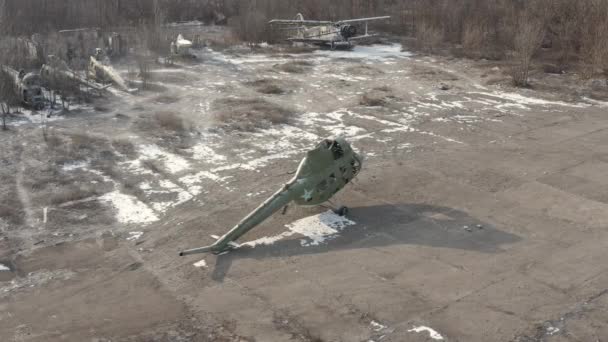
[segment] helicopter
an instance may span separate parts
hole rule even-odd
[[[243,219],[233,228],[209,246],[187,250],[179,253],[180,256],[211,252],[215,254],[220,254],[239,247],[234,241],[242,236],[282,208],[284,213],[288,204],[292,202],[301,206],[319,206],[328,201],[358,175],[362,167],[362,159],[342,136],[334,139],[325,139],[313,149],[309,151],[300,163],[294,177],[284,185],[279,190]],[[348,208],[343,206],[334,210],[338,215],[345,216],[348,212]]]
[[[368,25],[369,21],[387,20],[391,18],[390,16],[384,16],[343,20],[334,22],[330,21],[305,20],[302,14],[298,13],[295,19],[291,20],[279,19],[274,19],[268,22],[271,25],[276,25],[285,26],[287,30],[295,30],[295,35],[287,39],[287,41],[294,42],[309,43],[323,47],[330,47],[332,50],[337,48],[348,49],[352,48],[355,41],[377,36],[373,34],[369,34]],[[360,23],[365,23],[364,34],[358,34],[358,28],[356,25]]]

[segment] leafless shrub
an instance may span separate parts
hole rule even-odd
[[[136,154],[136,149],[132,142],[128,140],[124,139],[114,139],[111,144],[114,149],[119,153],[124,155],[128,157],[135,157],[137,153]]]
[[[537,18],[531,16],[524,13],[519,16],[513,43],[514,49],[513,60],[514,64],[511,75],[513,79],[514,84],[519,87],[525,87],[529,85],[528,81],[532,58],[534,54],[540,46],[544,33],[543,23]]]
[[[156,102],[163,104],[170,104],[175,103],[179,101],[179,97],[178,97],[174,95],[164,94],[166,95],[160,95],[154,98],[153,101]]]
[[[15,200],[17,197],[16,189],[12,189],[7,193],[3,193],[0,197],[0,218],[14,225],[19,225],[23,223],[25,216],[23,209],[18,201]]]
[[[424,22],[418,26],[416,32],[416,38],[419,48],[432,54],[441,44],[443,40],[443,32],[441,28],[436,26],[431,25]]]
[[[282,86],[280,82],[274,79],[261,79],[256,81],[246,82],[245,84],[252,87],[256,88],[256,91],[265,94],[273,94],[277,95],[284,94],[286,91]]]
[[[53,192],[50,196],[48,200],[49,204],[53,205],[57,205],[62,204],[68,202],[76,201],[95,196],[97,196],[100,194],[94,186],[89,184],[75,185],[73,184],[68,186],[56,189]]]
[[[559,66],[554,64],[550,64],[548,63],[543,65],[543,72],[550,74],[561,74],[563,73],[563,69]]]
[[[310,67],[314,65],[313,63],[308,61],[302,60],[293,60],[295,61],[291,61],[281,64],[275,65],[275,68],[279,69],[279,70],[290,73],[305,73],[308,69],[308,67]]]
[[[151,59],[147,57],[144,55],[138,55],[136,59],[137,59],[137,63],[139,71],[138,76],[142,82],[142,87],[143,89],[147,89],[148,83],[151,77],[150,71],[151,65],[152,64]]]
[[[383,71],[379,69],[372,66],[366,65],[358,65],[356,66],[351,66],[346,68],[346,71],[351,74],[358,75],[374,76],[379,75],[384,73]]]
[[[245,131],[253,131],[259,128],[268,127],[269,125],[287,123],[293,113],[292,111],[275,104],[262,99],[243,99],[227,98],[214,101],[213,105],[216,120],[223,126],[230,129]]]
[[[216,50],[223,50],[236,45],[240,43],[240,40],[236,34],[232,30],[224,33],[218,38],[207,41],[208,46],[209,46]]]
[[[590,2],[583,8],[582,12],[586,17],[586,25],[582,28],[581,51],[582,73],[584,78],[591,78],[599,74],[608,73],[608,1],[596,0]]]
[[[184,132],[186,129],[186,125],[184,119],[177,114],[173,112],[156,112],[154,117],[159,126],[164,129],[175,132]]]
[[[156,161],[152,160],[146,160],[142,162],[142,165],[153,172],[157,174],[161,173],[162,167]]]
[[[17,95],[17,91],[14,83],[11,77],[8,73],[1,69],[0,70],[0,109],[2,117],[2,129],[7,131],[6,121],[7,117],[11,112],[11,107],[17,107],[20,103],[19,97]]]
[[[72,148],[76,150],[80,150],[99,151],[102,147],[107,145],[108,141],[104,138],[96,136],[86,133],[72,133],[67,136],[71,139]]]
[[[140,182],[139,180],[132,178],[128,177],[125,179],[121,180],[122,188],[123,192],[129,194],[138,198],[145,198],[145,193],[139,186]]]
[[[381,86],[383,87],[378,87],[371,90],[362,95],[359,102],[360,105],[369,106],[385,106],[387,103],[392,91],[389,87],[385,86]]]
[[[471,23],[467,23],[464,28],[462,40],[462,44],[464,49],[464,52],[467,57],[476,59],[481,57],[484,46],[486,39],[486,29],[478,24]]]
[[[235,17],[229,18],[228,24],[241,40],[252,43],[258,43],[270,40],[270,32],[267,23],[268,19],[264,13],[256,8],[255,7],[255,3],[245,2],[241,2],[240,15]]]
[[[293,54],[297,54],[310,53],[316,50],[316,48],[308,45],[292,45],[284,48],[284,52],[286,53]]]

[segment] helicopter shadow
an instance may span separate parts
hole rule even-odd
[[[499,230],[493,226],[472,217],[465,212],[445,207],[420,204],[403,204],[399,205],[381,205],[351,208],[348,218],[357,224],[345,228],[335,235],[327,236],[324,242],[314,244],[306,237],[284,239],[269,245],[243,246],[226,254],[217,256],[212,278],[216,281],[222,282],[234,261],[241,259],[263,259],[275,257],[285,257],[333,252],[343,250],[374,248],[396,245],[415,245],[457,249],[475,251],[488,254],[499,253],[505,250],[501,246],[515,243],[521,240],[519,236]]]

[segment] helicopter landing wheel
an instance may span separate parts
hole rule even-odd
[[[349,211],[348,207],[344,206],[342,206],[333,211],[336,213],[336,214],[343,217],[347,215]]]

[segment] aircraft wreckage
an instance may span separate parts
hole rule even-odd
[[[9,75],[15,84],[15,90],[21,102],[30,107],[37,110],[44,108],[45,104],[45,101],[41,85],[41,78],[39,74],[33,72],[27,73],[23,70],[17,71],[9,66],[0,66],[1,70]]]
[[[170,49],[172,55],[182,57],[194,57],[191,52],[190,48],[191,49],[193,45],[192,41],[185,39],[181,33],[177,37],[176,41],[171,42]]]
[[[99,51],[95,56],[91,56],[90,59],[88,69],[89,77],[103,84],[111,83],[120,90],[129,93],[133,93],[137,90],[128,87],[126,82],[110,65],[104,64],[100,55]]]
[[[69,67],[64,61],[53,55],[48,55],[48,62],[42,66],[40,74],[45,82],[52,85],[56,85],[57,83],[68,82],[75,82],[89,88],[99,91],[107,89],[109,85],[104,86],[94,82],[92,82],[82,77],[72,70]]]
[[[282,208],[286,209],[288,204],[292,202],[301,206],[318,206],[330,200],[335,194],[346,186],[360,172],[362,165],[361,157],[355,153],[348,142],[342,137],[334,139],[325,139],[315,148],[309,151],[301,162],[293,178],[278,191],[242,220],[231,230],[220,238],[212,245],[180,252],[180,256],[210,252],[217,254],[239,247],[234,241],[261,223],[273,214]],[[341,207],[335,210],[339,215],[346,215],[347,207]]]

